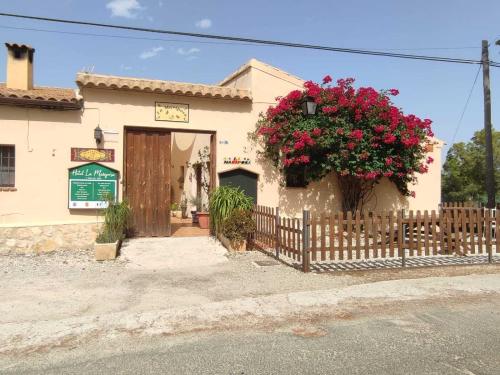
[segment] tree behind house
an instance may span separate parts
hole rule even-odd
[[[475,132],[470,142],[461,142],[453,144],[447,154],[446,160],[443,166],[442,179],[442,189],[443,201],[447,202],[458,201],[473,201],[485,203],[487,199],[485,184],[486,173],[485,162],[485,139],[484,130]],[[499,201],[500,195],[500,131],[493,130],[493,145],[496,191],[496,200]]]

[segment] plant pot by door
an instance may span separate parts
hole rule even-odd
[[[202,229],[208,229],[210,224],[209,219],[209,213],[207,212],[198,212],[197,214],[199,223],[199,227]]]
[[[193,210],[192,212],[191,210],[192,220],[193,225],[194,223],[198,223],[198,215],[197,211]]]

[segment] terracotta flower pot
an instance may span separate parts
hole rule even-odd
[[[197,213],[199,226],[202,229],[208,229],[209,227],[210,222],[209,219],[209,213],[207,212],[199,212]]]

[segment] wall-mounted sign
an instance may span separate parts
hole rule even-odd
[[[187,104],[172,103],[162,102],[155,102],[155,120],[158,121],[182,122],[189,123],[189,105]]]
[[[250,159],[246,157],[241,158],[239,157],[226,157],[223,159],[223,163],[226,164],[246,164],[246,165],[250,164]]]
[[[108,149],[86,148],[71,148],[71,161],[81,161],[104,162],[114,162],[115,153],[114,155],[114,149]]]
[[[109,199],[116,201],[118,193],[118,172],[105,166],[95,163],[89,163],[69,169],[69,208],[74,209],[94,209],[107,208]]]

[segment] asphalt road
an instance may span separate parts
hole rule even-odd
[[[244,331],[172,337],[160,337],[148,339],[129,339],[118,342],[92,343],[72,349],[57,349],[48,353],[25,355],[12,359],[0,358],[0,374],[229,374],[424,374],[500,374],[500,300],[496,295],[452,303],[446,302],[428,302],[401,306],[390,311],[367,311],[332,321],[310,322],[290,325],[271,330],[254,332]]]

